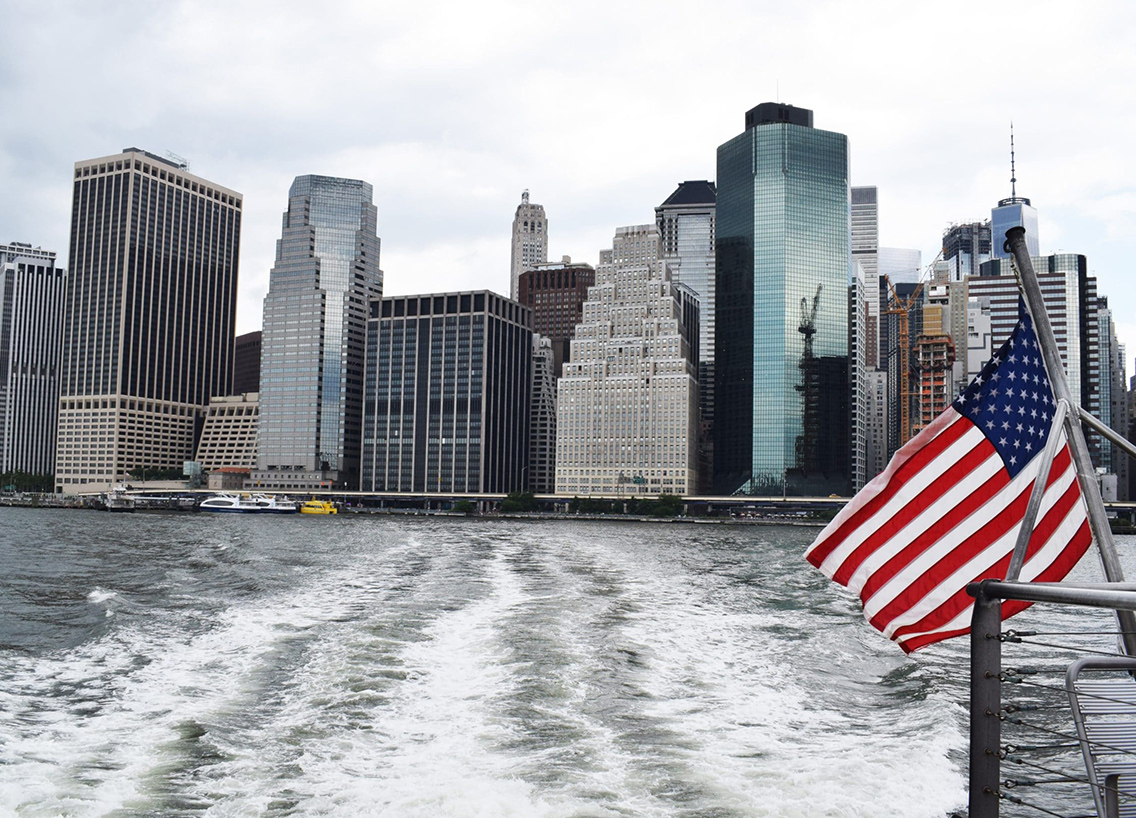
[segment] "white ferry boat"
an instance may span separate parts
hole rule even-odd
[[[242,494],[225,493],[211,497],[200,504],[199,510],[209,512],[242,513],[292,514],[299,512],[298,505],[292,501],[284,499],[279,499],[272,495],[240,493]]]

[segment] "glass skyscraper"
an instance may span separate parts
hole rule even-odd
[[[850,492],[850,409],[848,307],[851,260],[848,147],[845,135],[813,128],[811,110],[767,102],[746,113],[746,131],[718,148],[716,234],[716,355],[714,451],[714,493],[821,495]]]
[[[293,182],[264,307],[260,393],[261,407],[257,470],[252,474],[251,487],[277,489],[354,488],[358,486],[360,447],[365,335],[369,300],[382,296],[382,272],[379,268],[380,241],[377,235],[377,210],[372,201],[372,185],[357,180],[310,175],[297,177]]]

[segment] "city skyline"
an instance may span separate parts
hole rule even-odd
[[[128,144],[185,155],[193,173],[225,180],[246,195],[237,332],[257,330],[277,233],[279,205],[295,175],[314,173],[366,179],[374,185],[390,294],[486,287],[508,295],[510,217],[526,187],[555,222],[548,253],[591,263],[616,225],[647,222],[652,208],[684,179],[713,179],[715,147],[736,133],[735,112],[775,99],[819,111],[817,127],[849,135],[852,184],[878,186],[881,246],[920,248],[929,265],[948,224],[986,218],[992,206],[1010,195],[1009,124],[1015,123],[1017,192],[1039,209],[1041,252],[1085,253],[1110,300],[1122,341],[1136,347],[1136,294],[1121,293],[1127,262],[1136,252],[1136,186],[1124,143],[1133,115],[1125,104],[1128,49],[1120,39],[1135,12],[1118,4],[1072,10],[1023,4],[981,10],[985,28],[953,46],[950,61],[936,61],[900,42],[934,44],[932,19],[911,8],[878,7],[886,26],[865,27],[866,12],[823,3],[801,8],[725,8],[712,15],[685,8],[583,8],[520,19],[495,4],[449,12],[441,28],[429,29],[426,10],[379,11],[344,4],[319,13],[327,29],[342,31],[346,46],[297,80],[309,96],[302,116],[286,80],[296,73],[284,60],[307,37],[316,18],[287,7],[271,14],[255,3],[235,10],[208,3],[160,12],[139,3],[116,12],[68,11],[66,2],[54,12],[17,3],[8,19],[21,34],[0,59],[0,98],[12,106],[45,105],[68,109],[70,127],[46,130],[15,118],[0,125],[0,178],[12,196],[0,206],[1,237],[64,253],[70,204],[68,172],[76,156],[108,155]],[[721,79],[707,85],[704,72],[686,72],[658,91],[647,82],[667,50],[712,33],[723,38],[705,71]],[[755,31],[809,32],[762,50],[733,48]],[[128,77],[135,92],[111,113],[95,90]],[[656,134],[648,112],[681,110],[674,126]],[[1091,132],[1067,111],[1072,100],[1094,113]],[[633,23],[643,50],[625,51],[621,31]],[[588,43],[585,63],[574,50],[553,47],[578,35]],[[111,35],[118,46],[95,61],[90,50]],[[849,30],[859,32],[855,57],[841,47]],[[244,36],[270,17],[272,37]],[[1058,50],[1062,65],[1024,57]],[[338,81],[358,56],[357,83]],[[36,61],[41,51],[69,54],[68,60]],[[1010,73],[1019,80],[1014,90],[995,80]],[[372,101],[366,107],[349,104],[357,93]],[[1018,54],[1007,38],[1013,32],[1023,45]],[[85,60],[78,80],[70,59]]]

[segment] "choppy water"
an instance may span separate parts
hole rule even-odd
[[[942,816],[964,802],[965,643],[907,656],[865,626],[854,600],[802,561],[813,529],[581,522],[486,522],[442,519],[185,516],[1,509],[0,528],[0,813],[24,816],[89,815],[690,816]]]

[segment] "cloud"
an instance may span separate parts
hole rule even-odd
[[[0,53],[0,104],[8,114],[0,122],[0,240],[27,240],[66,253],[72,162],[135,146],[189,157],[192,171],[245,194],[239,328],[256,329],[289,184],[297,174],[325,173],[365,179],[374,185],[387,280],[414,282],[424,290],[505,286],[510,223],[522,189],[547,207],[551,253],[593,263],[618,225],[650,222],[656,205],[683,179],[714,178],[716,147],[741,131],[745,109],[778,98],[815,110],[816,126],[849,135],[853,183],[879,186],[882,244],[920,249],[930,263],[948,223],[987,217],[991,205],[1009,193],[1008,138],[1012,119],[1018,146],[1018,192],[1032,198],[1042,217],[1042,250],[1070,249],[1087,254],[1118,312],[1136,312],[1136,294],[1123,284],[1136,248],[1133,213],[1136,179],[1128,136],[1135,128],[1136,10],[1116,1],[1074,7],[1062,2],[955,3],[950,10],[909,3],[658,2],[546,4],[511,2],[402,4],[185,1],[165,4],[14,1],[5,5],[5,26],[14,33]]]

